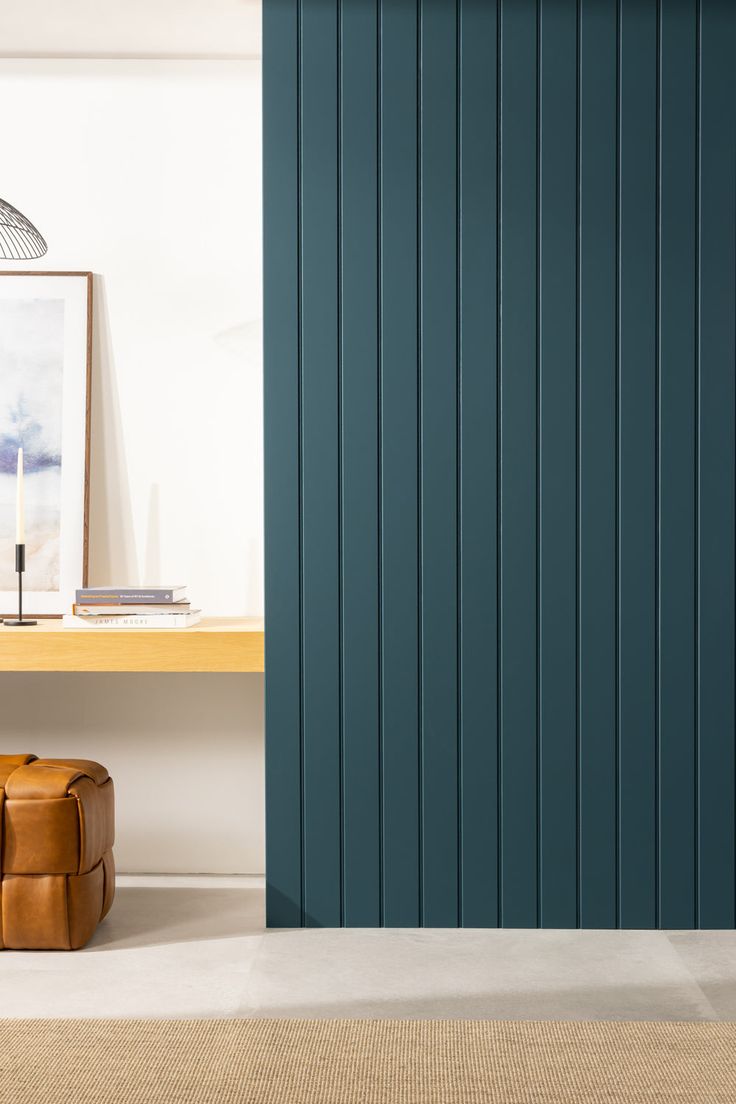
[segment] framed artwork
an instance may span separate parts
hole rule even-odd
[[[23,447],[24,469],[26,566],[23,582],[25,614],[37,616],[58,616],[71,610],[76,587],[87,585],[89,482],[89,435],[92,317],[92,273],[77,272],[0,272],[0,609],[10,615],[17,609],[17,577],[15,573],[15,506],[17,453]]]

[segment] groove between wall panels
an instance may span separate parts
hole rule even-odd
[[[456,6],[455,35],[456,95],[456,147],[455,151],[456,171],[456,285],[455,300],[456,336],[456,565],[456,606],[457,610],[456,671],[457,701],[456,710],[458,739],[457,754],[457,904],[458,926],[463,928],[463,758],[464,754],[463,679],[462,655],[463,643],[463,629],[462,522],[462,431],[463,427],[462,410],[462,126],[461,93],[462,54],[461,31],[463,0],[455,0]]]
[[[581,154],[581,0],[576,0],[576,168],[575,253],[576,257],[575,276],[576,285],[575,290],[575,374],[576,378],[575,395],[575,428],[576,432],[575,447],[575,594],[576,598],[575,621],[576,630],[575,651],[575,704],[576,708],[575,727],[576,757],[576,926],[581,927],[581,873],[582,869],[581,848],[582,843],[581,816],[581,664],[580,646],[581,630],[580,571],[581,552],[580,545],[580,454],[581,322]]]
[[[345,767],[345,622],[344,590],[345,582],[344,557],[344,511],[343,500],[344,490],[343,403],[343,278],[344,266],[343,243],[343,221],[344,205],[342,168],[343,152],[343,0],[337,0],[337,41],[336,46],[337,64],[336,111],[337,150],[337,209],[336,214],[337,268],[337,485],[338,633],[338,734],[339,814],[340,836],[339,844],[340,910],[340,925],[345,926],[346,910],[345,896],[346,886],[345,857],[345,792],[346,788]]]
[[[422,141],[422,48],[423,0],[416,0],[417,12],[417,160],[416,167],[417,207],[417,426],[418,448],[417,483],[417,538],[418,560],[417,642],[418,676],[418,858],[419,862],[418,881],[418,905],[419,925],[424,927],[424,767],[423,744],[424,720],[423,700],[424,692],[423,657],[423,487],[422,483],[423,427],[422,409],[423,315],[422,259],[423,255]]]
[[[377,712],[378,730],[378,830],[379,834],[378,849],[379,862],[378,881],[378,910],[380,926],[385,925],[384,853],[385,841],[384,810],[384,732],[383,717],[384,705],[383,682],[384,655],[383,644],[384,633],[383,614],[383,449],[382,428],[383,406],[383,318],[382,187],[383,157],[382,118],[383,107],[382,88],[382,17],[384,0],[376,0],[376,110],[377,192],[376,196],[377,252],[377,324],[376,328],[377,348],[377,397],[376,401],[377,419],[377,495],[378,619],[378,708]]]
[[[654,418],[655,467],[654,478],[654,573],[654,794],[654,911],[654,927],[661,928],[661,862],[660,845],[661,823],[661,604],[660,596],[661,560],[661,365],[661,92],[661,2],[656,0],[656,24],[655,129],[655,289],[654,298],[655,320],[654,336],[655,346]]]
[[[616,926],[621,926],[621,755],[621,498],[621,187],[621,48],[622,0],[616,0],[616,90],[615,219],[615,426],[614,432],[615,446],[614,472],[615,484],[614,496],[615,506],[614,540],[615,544],[615,582],[614,615],[615,633],[614,656],[615,667],[614,684],[615,782],[614,786],[615,832],[615,907]]]
[[[502,724],[501,687],[501,431],[501,235],[501,160],[502,30],[502,0],[496,0],[496,193],[495,227],[496,231],[495,281],[496,285],[495,321],[496,325],[495,366],[496,374],[495,434],[496,448],[495,464],[496,540],[496,696],[496,794],[496,875],[497,927],[502,926],[502,796],[501,792],[502,760],[501,728]]]
[[[541,301],[542,294],[541,271],[541,154],[542,132],[542,0],[536,0],[536,80],[537,84],[536,105],[536,188],[535,201],[536,217],[535,282],[536,288],[535,311],[535,386],[536,408],[535,412],[536,482],[535,520],[536,528],[535,553],[535,587],[536,685],[536,731],[535,735],[536,777],[535,807],[536,813],[536,927],[542,927],[542,812],[541,765],[542,716],[541,625],[541,565],[540,548],[542,540],[541,515]]]
[[[696,120],[695,187],[696,216],[695,221],[695,249],[696,261],[694,275],[695,329],[695,346],[694,350],[695,372],[694,405],[695,459],[696,464],[694,486],[694,548],[695,582],[694,634],[695,644],[694,698],[695,753],[694,758],[694,831],[695,837],[694,872],[695,927],[699,929],[701,918],[700,895],[700,467],[700,384],[701,366],[700,362],[701,332],[700,317],[701,273],[701,240],[700,229],[702,220],[701,197],[701,141],[702,17],[701,0],[695,0],[696,38],[695,114]]]
[[[302,132],[302,0],[297,0],[296,86],[297,90],[297,188],[298,201],[297,222],[297,239],[298,295],[297,301],[298,355],[298,396],[299,440],[298,446],[299,466],[298,478],[299,518],[298,532],[300,573],[299,584],[299,609],[298,613],[300,638],[299,645],[300,667],[299,702],[300,796],[300,832],[301,876],[300,903],[301,925],[305,926],[305,802],[304,798],[305,760],[304,737],[304,552],[303,507],[304,498],[303,407],[304,382],[303,375],[303,177]]]
[[[497,871],[498,925],[503,926],[504,887],[503,832],[503,789],[502,784],[504,764],[502,735],[503,731],[503,638],[502,629],[503,607],[503,553],[501,537],[502,525],[502,421],[501,416],[503,393],[501,365],[502,361],[502,262],[503,228],[501,216],[503,182],[501,168],[503,152],[503,10],[504,0],[498,0],[497,46],[497,259],[496,285],[497,289],[497,424],[496,428],[497,452],[497,641],[498,752],[497,761],[498,850]]]

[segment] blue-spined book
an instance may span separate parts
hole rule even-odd
[[[185,597],[186,587],[181,585],[171,586],[157,585],[126,587],[88,587],[76,590],[76,603],[85,605],[102,604],[106,605],[115,604],[121,605],[153,603],[158,604],[176,603]]]

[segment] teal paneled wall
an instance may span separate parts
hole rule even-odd
[[[736,333],[736,4],[720,0],[264,0],[267,880],[269,925],[635,927],[734,927],[736,902],[734,705]]]

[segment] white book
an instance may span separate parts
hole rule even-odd
[[[98,604],[74,603],[72,613],[78,616],[88,617],[109,616],[148,616],[152,615],[186,613],[190,612],[190,603],[186,600],[163,604],[143,603],[139,605],[131,604]]]
[[[63,616],[63,625],[71,628],[108,629],[112,630],[129,629],[183,629],[196,625],[201,619],[201,610],[194,610],[186,613],[136,614],[127,615],[123,614],[109,615],[81,616],[67,614]]]

